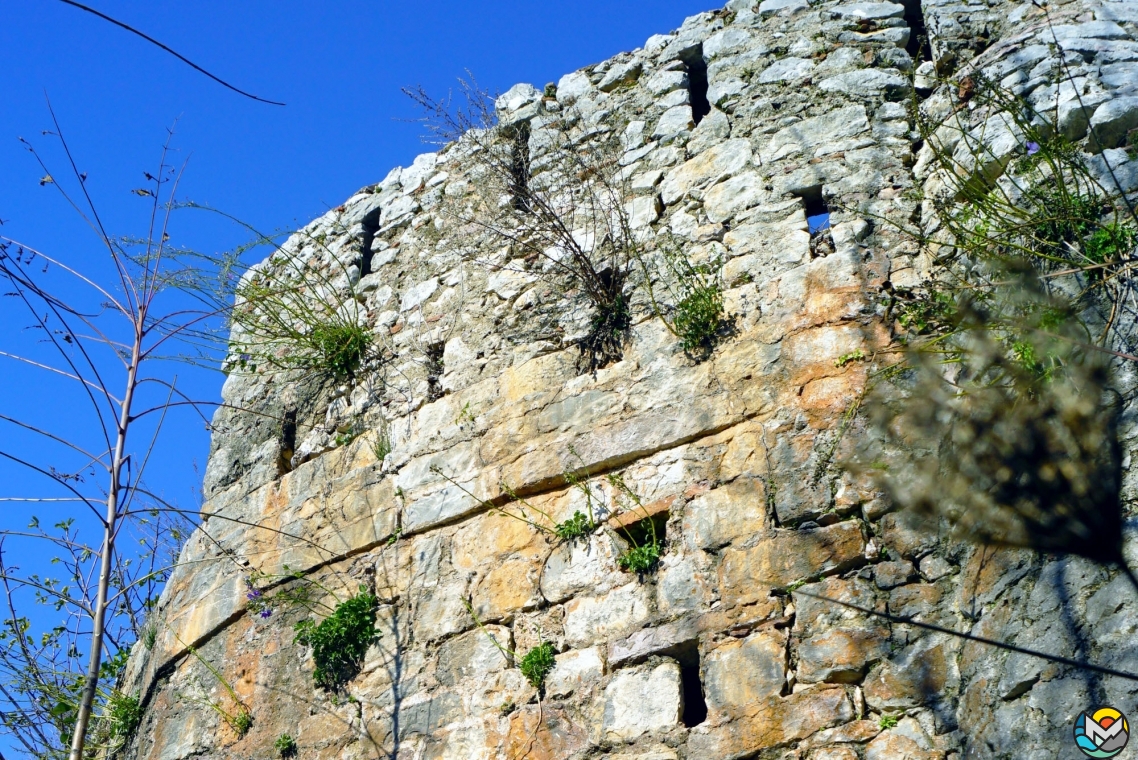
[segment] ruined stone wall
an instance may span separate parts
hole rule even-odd
[[[632,223],[643,237],[671,231],[694,261],[723,257],[726,302],[737,332],[701,364],[690,360],[664,326],[639,303],[623,359],[590,375],[579,372],[576,342],[589,328],[588,304],[503,248],[489,266],[472,263],[439,203],[470,188],[461,144],[418,158],[315,222],[284,246],[288,256],[316,260],[332,254],[359,262],[343,274],[392,357],[351,386],[337,387],[283,373],[233,371],[223,397],[237,408],[217,413],[201,529],[191,538],[157,611],[154,646],[137,645],[127,683],[144,697],[145,719],[124,755],[153,759],[273,757],[278,736],[293,735],[301,758],[620,758],[624,760],[1053,758],[1074,755],[1070,723],[1082,709],[1102,701],[1134,714],[1138,686],[869,616],[803,595],[809,593],[1137,672],[1131,638],[1138,624],[1124,579],[1086,562],[962,545],[893,511],[879,492],[833,465],[861,427],[844,422],[867,380],[864,362],[841,362],[879,334],[880,290],[917,285],[929,266],[914,244],[883,221],[921,218],[909,191],[926,179],[908,108],[915,76],[918,98],[956,108],[955,91],[932,84],[933,63],[914,64],[918,32],[930,35],[932,57],[946,71],[982,70],[1040,102],[1058,101],[1060,126],[1078,140],[1094,122],[1109,144],[1092,146],[1126,183],[1138,180],[1138,168],[1118,146],[1138,121],[1138,13],[1132,1],[1084,0],[1050,5],[1051,21],[1027,2],[927,0],[922,4],[733,0],[725,10],[692,16],[679,30],[560,79],[554,98],[520,84],[498,101],[504,121],[528,120],[537,147],[544,117],[573,109],[587,125],[622,124]],[[280,606],[267,619],[247,611],[247,577],[301,571],[342,597],[364,583],[380,597],[382,638],[344,696],[313,688],[311,653],[293,642],[292,625],[309,613]],[[504,483],[557,522],[585,508],[584,491],[562,474],[588,473],[587,487],[610,507],[621,498],[605,475],[620,474],[666,533],[661,567],[642,576],[619,569],[625,535],[606,524],[586,540],[563,542],[486,506],[509,502]],[[544,640],[559,653],[541,697],[489,637],[520,655]],[[240,738],[211,705],[233,707],[209,663],[254,716],[251,730]],[[1081,101],[1053,80],[1058,39],[1078,75]],[[833,208],[831,235],[811,238],[805,215]],[[377,462],[374,442],[386,423],[392,452]]]

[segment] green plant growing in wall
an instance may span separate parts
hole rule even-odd
[[[532,686],[539,691],[539,695],[543,694],[545,679],[556,663],[555,659],[556,651],[551,643],[543,641],[531,649],[519,659],[516,652],[505,647],[492,635],[475,612],[469,601],[464,600],[464,606],[479,629],[502,654],[508,663],[516,663],[521,673]]]
[[[542,642],[524,655],[519,663],[519,669],[530,684],[539,690],[543,688],[546,677],[555,665],[555,651],[552,644],[548,642]]]
[[[134,733],[142,719],[142,707],[137,696],[115,690],[108,701],[106,714],[112,739],[127,741]]]
[[[386,419],[381,418],[376,427],[374,439],[371,446],[371,450],[379,463],[383,462],[387,455],[393,451],[393,444],[391,433],[390,426]]]
[[[207,698],[187,697],[192,701],[210,708],[220,716],[230,727],[238,738],[243,738],[253,725],[253,716],[251,711],[240,698],[231,684],[226,680],[218,669],[205,659],[195,647],[186,644],[175,634],[176,639],[185,647],[187,653],[203,665],[228,695],[233,706],[231,711]]]
[[[274,747],[277,751],[279,756],[284,759],[296,757],[298,753],[298,747],[294,738],[289,734],[282,734],[274,743]]]
[[[723,296],[722,279],[723,260],[716,255],[704,263],[693,263],[684,252],[683,244],[670,234],[660,237],[655,258],[641,252],[637,257],[653,311],[676,337],[680,339],[684,352],[695,361],[702,361],[708,358],[720,342],[734,332],[734,321],[726,313]],[[668,303],[659,303],[652,281],[658,279],[668,297]],[[658,278],[653,276],[653,268],[658,272]]]
[[[244,371],[277,370],[296,370],[306,374],[324,376],[336,382],[351,381],[369,360],[379,358],[383,352],[367,322],[360,295],[356,290],[354,264],[345,260],[328,246],[326,233],[312,234],[302,231],[304,241],[317,251],[306,259],[296,255],[274,255],[263,265],[248,272],[238,286],[231,318],[230,365]]]
[[[316,686],[332,691],[338,691],[360,672],[368,649],[381,638],[376,626],[379,603],[377,597],[364,586],[360,586],[358,593],[339,603],[326,618],[318,623],[310,619],[299,622],[295,627],[295,643],[311,647],[315,667],[313,678]]]
[[[617,515],[630,513],[643,515],[641,519],[633,525],[626,524],[620,529],[630,546],[618,556],[617,561],[622,570],[640,575],[653,571],[657,566],[665,548],[662,538],[658,532],[656,517],[649,514],[640,497],[625,481],[622,475],[615,473],[605,476],[610,485],[614,489]]]

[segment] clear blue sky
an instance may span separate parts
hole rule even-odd
[[[575,0],[436,2],[245,0],[239,2],[146,0],[88,0],[90,5],[143,30],[234,85],[287,105],[281,108],[253,102],[228,91],[142,40],[55,0],[7,0],[0,21],[0,231],[81,263],[99,255],[96,241],[51,189],[39,186],[40,170],[16,140],[20,135],[49,146],[41,131],[51,126],[44,96],[49,97],[109,227],[116,234],[144,233],[145,207],[128,191],[142,185],[142,171],[153,170],[167,128],[177,122],[175,145],[189,164],[181,196],[214,205],[265,230],[302,225],[425,150],[414,108],[399,88],[420,85],[441,96],[468,68],[488,90],[504,90],[520,81],[540,86],[578,68],[640,45],[652,34],[672,30],[687,16],[711,8],[715,0]],[[203,425],[184,414],[173,421],[149,478],[167,496],[188,505],[209,448]],[[0,413],[16,416],[35,414],[42,423],[65,430],[82,422],[64,387],[6,363],[0,364]],[[177,229],[185,241],[209,251],[229,248],[243,239],[236,230],[202,220]],[[0,496],[41,494],[43,483],[0,463]],[[222,376],[208,373],[187,378],[198,397],[217,398]],[[30,508],[0,503],[0,529],[26,525]],[[9,305],[1,305],[0,336],[17,337],[25,323]],[[9,545],[7,559],[30,567],[37,558],[33,549]],[[0,440],[34,457],[37,445],[0,430]],[[63,515],[63,510],[38,509],[45,520]],[[8,742],[0,736],[0,751],[9,752]]]

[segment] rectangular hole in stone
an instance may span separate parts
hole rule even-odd
[[[681,682],[683,701],[683,708],[681,718],[683,725],[690,728],[702,724],[707,719],[708,710],[703,691],[700,673],[700,659],[698,642],[694,640],[683,644],[675,653],[675,657],[681,668]]]
[[[823,197],[823,185],[817,185],[794,193],[803,200],[808,226],[808,231],[813,236],[830,228],[830,211]]]
[[[290,410],[285,412],[283,419],[279,443],[280,449],[278,460],[278,474],[282,475],[292,470],[291,460],[295,452],[297,432],[297,410]]]
[[[363,234],[361,244],[360,276],[364,277],[372,273],[372,260],[374,239],[379,227],[380,208],[375,210],[362,219]]]
[[[707,66],[702,53],[702,46],[698,46],[689,57],[685,57],[683,61],[689,82],[689,96],[693,120],[698,125],[703,118],[710,113],[711,105],[708,99],[708,91],[709,87]]]
[[[439,342],[428,345],[425,350],[428,387],[428,401],[435,401],[444,395],[441,382],[445,364],[443,359],[445,343]]]
[[[666,528],[668,517],[668,510],[644,517],[637,509],[615,518],[621,526],[618,532],[620,536],[632,546],[643,546],[655,539],[662,548],[666,543]]]
[[[917,65],[924,61],[932,61],[932,56],[927,27],[925,21],[921,0],[903,0],[904,12],[904,19],[910,29],[910,36],[906,46],[906,50],[914,60]]]
[[[513,208],[520,211],[527,211],[529,207],[529,190],[528,185],[530,177],[530,150],[529,145],[530,129],[528,123],[522,123],[510,130],[508,134],[511,141],[510,169],[510,191]]]

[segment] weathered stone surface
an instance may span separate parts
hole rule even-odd
[[[785,634],[776,631],[757,633],[738,641],[730,641],[712,651],[706,658],[703,679],[706,701],[710,712],[718,716],[733,717],[748,714],[755,706],[781,694],[787,685],[787,647]]]
[[[868,627],[860,628],[836,628],[805,639],[798,645],[799,663],[796,680],[805,683],[821,682],[852,683],[860,681],[868,664],[881,659],[889,653],[889,629]]]
[[[600,597],[577,597],[565,605],[565,634],[571,646],[582,647],[622,636],[644,624],[650,618],[650,603],[645,590],[638,582],[633,581]]]
[[[751,756],[760,748],[773,747],[803,739],[819,730],[853,719],[853,707],[844,690],[838,686],[803,690],[784,698],[770,698],[754,705],[751,714],[720,727],[694,730],[690,735],[688,745],[697,757],[718,758],[729,760]]]
[[[873,69],[864,69],[842,73],[822,80],[818,85],[822,90],[860,98],[884,96],[893,99],[901,99],[909,88],[909,81],[898,72]]]
[[[724,601],[731,603],[747,602],[766,596],[771,588],[784,587],[796,581],[852,568],[864,563],[864,539],[859,525],[855,522],[843,522],[822,529],[795,531],[776,531],[767,539],[748,549],[729,549],[724,552],[720,573],[720,586]]]
[[[676,662],[666,661],[661,663],[618,671],[606,689],[604,697],[604,713],[602,729],[605,736],[617,740],[632,740],[648,732],[672,728],[679,723],[682,704],[680,670]]]
[[[604,663],[601,657],[601,651],[597,646],[585,649],[569,651],[557,656],[555,666],[546,678],[546,693],[552,698],[565,697],[583,688],[588,688],[599,684],[604,670]]]
[[[668,172],[661,188],[662,198],[665,204],[673,204],[691,189],[709,181],[732,176],[747,166],[751,159],[752,150],[749,141],[744,139],[731,139]]]
[[[913,739],[894,732],[886,732],[881,734],[867,745],[865,753],[866,760],[942,760],[943,753],[921,748]]]
[[[610,644],[607,659],[610,667],[615,668],[644,659],[651,655],[659,655],[676,656],[685,645],[695,645],[698,637],[699,629],[695,619],[687,618],[657,627],[638,631],[627,638]]]
[[[625,282],[633,317],[620,360],[583,372],[579,346],[595,315],[586,293],[543,256],[458,223],[450,213],[485,185],[467,138],[392,171],[286,241],[279,254],[330,276],[320,295],[340,317],[362,320],[383,346],[383,361],[345,384],[233,370],[224,385],[204,487],[203,529],[190,538],[154,614],[159,624],[154,649],[135,648],[123,687],[146,697],[144,727],[121,754],[130,760],[269,757],[279,734],[294,733],[304,756],[585,760],[940,758],[1054,758],[1066,750],[1073,716],[1095,700],[1082,677],[1051,664],[875,618],[839,602],[1134,670],[1131,643],[1138,627],[1124,577],[1089,563],[960,544],[947,529],[899,513],[869,477],[839,467],[867,433],[864,417],[843,418],[863,394],[891,336],[880,322],[882,291],[920,289],[931,262],[900,229],[931,220],[913,200],[942,192],[929,139],[915,156],[908,100],[911,73],[927,117],[948,120],[938,135],[962,171],[1005,187],[1004,173],[1027,149],[1021,126],[991,114],[962,81],[937,82],[938,71],[1002,82],[1088,154],[1088,170],[1105,187],[1138,188],[1138,161],[1130,157],[1138,19],[1127,2],[1075,0],[1044,14],[1029,3],[922,4],[932,61],[903,50],[915,30],[901,3],[794,0],[734,0],[628,52],[560,78],[555,96],[527,84],[513,86],[494,105],[502,126],[530,128],[531,182],[540,182],[562,115],[574,133],[612,137],[620,208],[651,258],[665,240],[694,265],[722,261],[723,302],[735,328],[704,361],[694,361],[650,308],[637,271]],[[246,614],[246,576],[305,573],[339,598],[374,586],[384,635],[340,700],[311,687],[312,657],[291,642],[300,611],[280,605],[266,622]],[[618,476],[667,527],[663,555],[656,569],[638,576],[616,562],[638,510],[616,485]],[[238,738],[209,707],[180,697],[216,680],[185,648],[193,644],[255,711],[253,730]],[[541,698],[516,667],[521,656],[546,641],[558,653]],[[699,664],[709,716],[699,727],[680,726],[682,684]],[[562,541],[551,531],[578,511],[598,518],[590,535]],[[812,236],[805,220],[822,200],[833,212],[830,235]],[[570,232],[585,252],[610,245],[574,217]],[[711,112],[695,123],[704,69]],[[1106,677],[1099,690],[1112,695],[1130,687]],[[668,315],[676,294],[653,290]],[[882,732],[878,712],[901,718]],[[377,462],[381,432],[392,448]],[[295,441],[280,423],[296,417]],[[517,654],[504,657],[486,633]]]
[[[1124,143],[1130,130],[1138,128],[1138,97],[1122,97],[1105,102],[1096,109],[1090,119],[1090,129],[1094,146],[1100,149],[1112,148]]]
[[[766,527],[766,491],[763,481],[756,478],[742,477],[727,484],[695,498],[685,507],[684,518],[685,533],[694,548],[713,549],[726,545],[737,539],[754,535]]]

